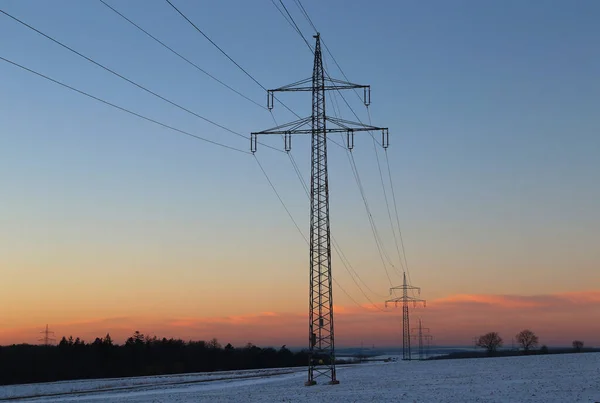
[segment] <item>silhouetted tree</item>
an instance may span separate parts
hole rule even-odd
[[[497,348],[503,346],[503,341],[497,332],[490,332],[481,336],[480,336],[476,344],[478,347],[485,348],[490,356],[497,350]]]
[[[64,348],[69,346],[69,341],[63,336],[59,343],[58,347]]]
[[[575,340],[572,342],[573,348],[574,348],[576,352],[581,352],[583,348],[584,344],[584,342],[583,341]]]
[[[220,349],[221,347],[220,343],[218,342],[217,338],[212,338],[207,344],[209,348],[216,349]]]
[[[516,337],[517,342],[520,344],[526,354],[530,349],[537,347],[539,341],[538,337],[530,329],[525,329],[517,334]]]
[[[546,345],[542,345],[540,349],[540,354],[548,354],[549,352],[549,350],[547,346]]]
[[[103,344],[107,346],[112,346],[113,344],[112,338],[111,337],[109,333],[107,333],[107,334],[103,341]]]

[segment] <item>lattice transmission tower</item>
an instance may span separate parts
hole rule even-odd
[[[299,91],[312,92],[312,112],[311,116],[278,126],[264,131],[251,133],[251,152],[256,152],[258,135],[282,135],[284,139],[284,148],[288,153],[291,149],[292,134],[311,134],[310,226],[309,255],[310,268],[309,303],[309,358],[307,386],[316,384],[317,378],[322,377],[329,380],[330,385],[339,383],[336,377],[334,340],[334,319],[332,289],[331,258],[331,249],[327,152],[327,133],[346,133],[348,150],[352,150],[354,143],[354,132],[363,131],[380,131],[382,136],[382,147],[387,148],[389,141],[389,133],[387,128],[371,126],[331,117],[326,115],[326,91],[334,91],[363,89],[364,102],[367,107],[370,103],[370,86],[356,84],[331,78],[324,70],[321,51],[320,36],[317,32],[315,36],[314,60],[312,77],[275,89],[267,91],[267,105],[270,110],[274,107],[275,92],[288,92]]]
[[[429,358],[433,337],[431,334],[425,334],[423,336],[425,340],[426,345],[425,346],[425,359]]]
[[[427,338],[432,336],[428,335],[430,329],[422,326],[422,321],[419,317],[419,324],[417,328],[413,328],[412,331],[416,333],[415,337],[417,338],[418,344],[418,352],[419,360],[424,360],[426,355],[425,349],[426,347],[424,341],[427,342]]]
[[[390,288],[390,294],[393,294],[397,290],[402,290],[402,296],[385,301],[385,307],[389,303],[394,303],[397,307],[398,302],[402,302],[403,314],[402,322],[403,332],[402,340],[403,344],[403,360],[411,360],[411,343],[410,330],[409,307],[409,303],[412,302],[414,306],[422,302],[425,307],[425,300],[407,295],[409,290],[417,290],[420,295],[420,288],[407,284],[406,274],[404,271],[403,276],[403,284],[404,285]]]
[[[39,333],[45,335],[41,338],[37,340],[43,343],[43,344],[47,346],[52,344],[56,340],[52,337],[54,334],[54,332],[49,330],[49,327],[47,323],[45,328],[46,329]]]

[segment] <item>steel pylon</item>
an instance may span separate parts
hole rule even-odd
[[[390,294],[393,294],[395,290],[402,290],[402,296],[385,301],[385,307],[389,303],[394,303],[397,307],[398,302],[402,302],[402,308],[403,312],[402,325],[403,330],[402,334],[403,352],[403,360],[411,360],[411,342],[410,327],[409,304],[411,301],[414,306],[421,302],[425,305],[425,300],[409,296],[408,293],[409,290],[417,290],[420,295],[420,288],[409,285],[406,278],[406,274],[404,271],[403,276],[403,285],[401,286],[390,288]]]
[[[54,334],[54,332],[49,330],[49,327],[47,323],[45,329],[45,330],[39,333],[45,335],[41,338],[37,340],[44,343],[43,344],[47,346],[52,344],[56,340],[52,337]]]
[[[330,78],[323,67],[320,38],[318,32],[315,36],[314,60],[312,77],[267,92],[267,107],[272,110],[275,99],[274,92],[312,91],[312,116],[278,126],[264,131],[251,133],[251,152],[256,152],[258,142],[257,135],[274,134],[282,135],[284,139],[284,148],[288,153],[291,149],[291,134],[311,134],[310,224],[309,315],[309,357],[307,386],[316,384],[317,378],[324,377],[331,384],[337,384],[335,361],[334,326],[331,260],[331,244],[329,206],[328,168],[327,159],[327,133],[347,133],[347,148],[352,150],[354,144],[353,137],[355,131],[381,131],[381,144],[387,149],[389,133],[387,128],[377,127],[326,116],[326,91],[350,89],[363,89],[365,106],[370,104],[370,87]]]
[[[417,332],[416,336],[418,341],[418,352],[419,360],[423,360],[426,359],[425,348],[426,347],[424,343],[427,339],[431,337],[428,333],[430,329],[422,326],[422,321],[420,317],[418,321],[419,324],[417,328],[413,328],[412,331]]]

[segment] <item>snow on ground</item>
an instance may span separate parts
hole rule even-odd
[[[18,401],[91,403],[106,402],[138,403],[143,402],[241,402],[433,402],[520,402],[600,402],[600,353],[587,353],[480,359],[370,363],[338,367],[339,385],[320,384],[310,387],[303,386],[307,372],[302,368],[261,371],[236,371],[227,376],[224,372],[215,377],[210,374],[181,375],[170,377],[152,377],[103,381],[63,382],[41,385],[19,385],[19,395],[23,397],[27,390],[52,393],[79,391],[68,395],[41,396]],[[120,387],[129,385],[132,389],[96,389],[107,382],[121,382]],[[0,387],[0,401],[12,394],[9,387]],[[91,391],[84,394],[82,383],[86,383]]]
[[[284,374],[305,370],[301,368],[277,368],[275,369],[241,370],[233,371],[213,372],[137,377],[66,381],[46,383],[13,385],[0,387],[0,402],[3,400],[36,396],[42,396],[59,395],[100,391],[106,392],[119,391],[127,391],[157,387],[161,388],[200,382],[214,382],[223,380],[257,378],[267,378],[271,376]]]

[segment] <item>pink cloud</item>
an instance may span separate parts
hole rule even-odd
[[[589,344],[600,344],[600,324],[590,319],[600,317],[600,291],[581,292],[528,296],[506,295],[459,295],[432,301],[421,315],[434,330],[440,344],[462,344],[476,336],[488,331],[499,331],[504,338],[506,343],[510,343],[513,336],[519,331],[525,328],[530,328],[540,336],[540,342],[552,345],[568,345],[575,338],[587,340]]]
[[[540,336],[540,342],[549,345],[569,345],[573,339],[583,339],[587,345],[600,346],[600,321],[596,320],[600,315],[600,291],[581,292],[530,296],[508,295],[456,295],[430,301],[426,308],[411,308],[411,320],[414,328],[420,316],[425,326],[429,327],[437,345],[470,345],[474,336],[490,331],[498,331],[504,338],[506,344],[510,344],[512,336],[524,328],[530,328]],[[116,318],[100,318],[87,321],[52,325],[58,336],[71,335],[90,341],[109,332],[116,342],[122,342],[136,330],[146,334],[188,340],[208,340],[216,336],[222,343],[231,343],[238,346],[251,342],[257,345],[272,345],[305,346],[308,340],[307,313],[263,312],[254,314],[218,317]],[[401,308],[390,307],[385,309],[382,304],[376,308],[371,305],[359,306],[335,306],[336,345],[341,346],[355,346],[360,344],[382,346],[398,346],[401,342]],[[35,342],[41,329],[0,329],[0,344],[6,344],[25,341]]]

